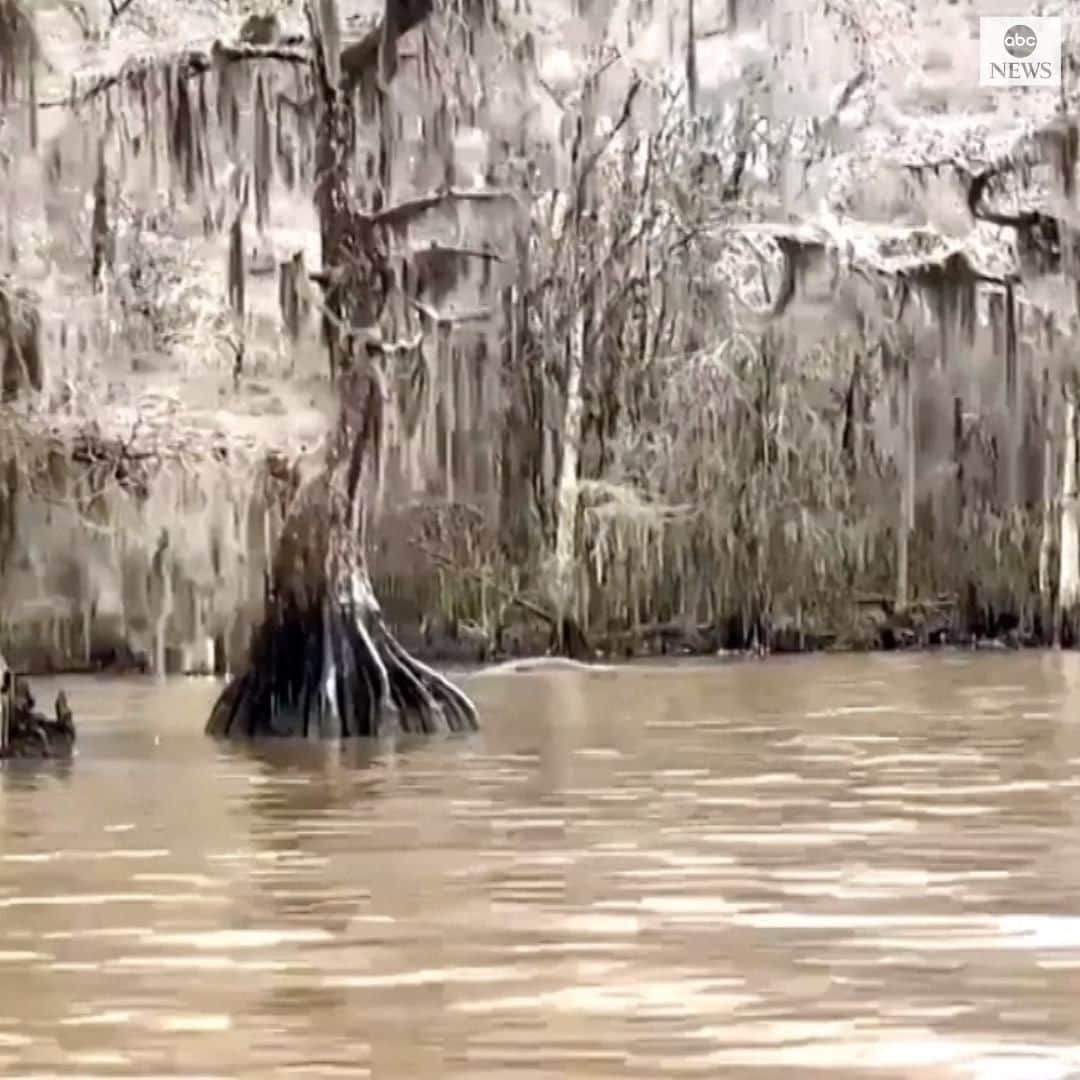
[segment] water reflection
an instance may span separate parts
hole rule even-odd
[[[62,771],[0,769],[0,971],[19,992],[0,1012],[0,1072],[9,1075],[339,1075],[653,1077],[670,1072],[741,1078],[757,1075],[1063,1077],[1080,1068],[1080,919],[1079,657],[1048,655],[816,658],[592,675],[569,672],[478,677],[471,683],[487,725],[471,738],[374,745],[217,745],[200,736],[216,688],[212,682],[68,683],[81,717],[80,756]]]

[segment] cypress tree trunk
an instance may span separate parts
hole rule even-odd
[[[385,230],[402,226],[402,207],[367,214],[356,208],[350,172],[355,134],[349,86],[356,72],[343,71],[337,51],[338,32],[332,3],[308,1],[307,12],[314,50],[313,71],[319,107],[316,159],[318,182],[315,197],[322,235],[325,334],[339,397],[339,416],[325,471],[298,496],[283,531],[268,584],[264,621],[254,636],[247,670],[227,687],[212,711],[207,733],[229,737],[273,735],[333,738],[382,735],[398,731],[426,733],[476,730],[476,711],[465,695],[443,677],[408,655],[386,627],[370,583],[365,556],[365,522],[379,482],[386,384],[382,370],[382,323],[393,327],[385,306],[392,285]],[[397,37],[431,10],[422,0],[403,9],[388,0],[379,65],[386,85],[395,67]]]

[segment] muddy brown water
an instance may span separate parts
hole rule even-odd
[[[79,755],[69,766],[5,763],[0,778],[0,1075],[16,1077],[570,1077],[963,1076],[1026,1080],[1080,1075],[1080,655],[1045,654],[807,657],[717,666],[462,676],[483,710],[484,732],[468,739],[360,749],[219,747],[200,734],[216,685],[210,681],[62,680],[81,721]]]

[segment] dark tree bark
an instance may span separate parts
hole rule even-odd
[[[248,669],[228,685],[213,710],[207,729],[210,735],[239,738],[264,735],[340,738],[391,734],[397,731],[427,733],[476,730],[476,711],[466,696],[448,680],[408,655],[387,628],[371,588],[364,559],[362,530],[342,522],[339,477],[330,469],[299,496],[284,530],[273,567],[264,620],[254,636]]]
[[[386,232],[429,208],[425,199],[368,213],[356,207],[350,170],[355,136],[351,89],[360,84],[356,55],[336,55],[337,30],[331,4],[308,2],[307,11],[312,40],[312,66],[318,104],[316,207],[320,221],[323,260],[324,330],[339,398],[339,414],[324,473],[296,498],[276,554],[267,591],[264,621],[254,636],[247,670],[227,687],[211,713],[207,733],[228,738],[268,735],[336,738],[383,735],[397,731],[428,733],[476,730],[476,711],[467,697],[448,680],[408,655],[386,627],[370,583],[365,556],[365,522],[378,482],[386,385],[382,369],[384,311],[392,285]],[[380,67],[382,77],[362,92],[378,96],[396,67],[396,38],[428,16],[430,0],[389,1],[378,52],[369,34],[367,61]]]
[[[64,692],[60,690],[55,701],[55,718],[50,720],[34,710],[36,704],[25,678],[15,674],[5,666],[0,693],[2,700],[0,707],[0,758],[63,758],[71,755],[76,739],[73,717]]]

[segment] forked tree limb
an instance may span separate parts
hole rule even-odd
[[[109,0],[110,16],[110,25],[115,24],[132,6],[135,0]]]

